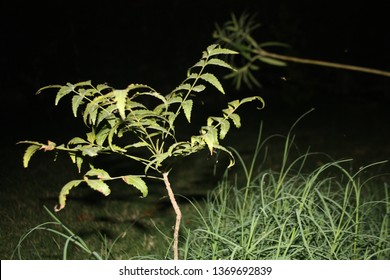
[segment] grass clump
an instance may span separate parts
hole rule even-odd
[[[244,183],[237,180],[229,180],[227,175],[217,188],[208,195],[205,207],[195,207],[199,215],[191,230],[187,230],[185,253],[186,259],[232,259],[236,260],[283,259],[317,260],[330,259],[338,260],[349,259],[390,259],[390,212],[389,185],[384,182],[375,182],[374,176],[364,180],[363,175],[369,168],[383,162],[373,164],[353,173],[344,167],[348,160],[335,161],[331,160],[309,172],[305,171],[310,159],[319,155],[308,152],[292,161],[288,161],[293,141],[289,134],[286,139],[281,168],[277,171],[271,170],[264,170],[252,176],[256,161],[264,144],[259,138],[251,164],[246,166],[243,159],[239,156],[246,176]]]

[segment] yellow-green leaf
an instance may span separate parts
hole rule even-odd
[[[220,59],[216,58],[214,58],[210,59],[207,63],[208,65],[210,64],[219,66],[227,68],[233,70],[232,66],[224,61]]]
[[[237,114],[234,113],[227,116],[231,119],[232,119],[232,120],[234,124],[237,128],[241,127],[240,116]]]
[[[238,52],[229,49],[223,48],[216,44],[212,44],[214,45],[210,45],[207,49],[208,55],[211,56],[223,54],[227,55],[238,54]]]
[[[220,139],[224,139],[230,128],[230,122],[227,120],[222,118],[220,121],[220,126],[221,124],[220,131]]]
[[[71,92],[74,91],[75,87],[75,86],[68,82],[66,86],[62,86],[57,93],[55,101],[55,105],[59,105],[58,104],[61,98],[65,96]]]
[[[142,194],[142,197],[146,197],[148,194],[148,188],[145,182],[140,177],[132,175],[126,175],[128,176],[123,176],[121,177],[126,184],[131,185],[138,189]]]
[[[262,106],[257,108],[260,109],[264,108],[265,104],[264,100],[259,96],[251,96],[253,97],[248,97],[244,98],[240,101],[240,105],[245,104],[243,103],[251,102],[255,100],[256,100],[260,101],[261,105]]]
[[[210,153],[212,155],[215,145],[219,145],[218,136],[218,132],[216,128],[212,126],[204,126],[201,131],[203,140],[204,140],[209,149]]]
[[[111,190],[110,190],[108,185],[102,180],[98,179],[94,179],[92,180],[85,177],[84,180],[88,185],[91,188],[103,194],[103,195],[107,196],[110,194]]]
[[[96,144],[100,146],[102,146],[105,141],[106,140],[108,135],[110,131],[110,128],[106,127],[104,127],[99,131],[97,132],[96,137]]]
[[[103,179],[103,180],[111,178],[109,174],[105,170],[101,169],[98,169],[92,168],[84,175],[87,176],[95,176],[99,179]]]
[[[83,139],[80,137],[75,137],[71,139],[68,143],[68,145],[72,145],[73,143],[73,145],[82,144],[88,144],[89,142],[84,139]]]
[[[76,164],[79,174],[81,171],[82,164],[83,162],[83,158],[79,156],[75,153],[69,153],[69,155],[73,163]]]
[[[83,102],[83,100],[84,96],[82,95],[74,95],[72,99],[72,110],[74,117],[77,117],[77,111],[79,107]]]
[[[26,150],[23,157],[23,164],[24,168],[27,168],[28,166],[28,164],[32,156],[35,152],[41,148],[41,146],[40,145],[36,145],[32,144],[34,145],[30,145]]]
[[[235,165],[235,160],[234,156],[231,151],[224,147],[220,145],[216,145],[215,148],[216,149],[221,150],[227,153],[230,159],[230,162],[228,167],[226,168],[229,168]]]
[[[216,88],[222,93],[225,94],[224,90],[221,84],[217,78],[213,74],[209,73],[205,73],[201,75],[198,77],[206,81],[211,84]]]
[[[193,105],[193,101],[189,99],[187,100],[186,101],[182,103],[183,110],[188,122],[190,123],[191,121],[191,114]]]
[[[69,182],[61,189],[61,191],[59,195],[59,205],[56,205],[54,210],[57,212],[64,208],[66,204],[66,200],[67,196],[72,188],[78,186],[84,180],[73,180]]]
[[[123,121],[126,117],[125,112],[126,99],[127,95],[127,90],[114,90],[113,93],[115,97],[115,100],[116,104],[119,114]]]

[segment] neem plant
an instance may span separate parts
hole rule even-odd
[[[178,239],[181,217],[181,211],[175,199],[168,175],[176,160],[207,148],[212,155],[215,150],[221,150],[227,153],[231,159],[228,168],[234,164],[233,154],[218,142],[227,135],[232,122],[237,128],[241,125],[240,117],[236,111],[243,104],[257,100],[264,106],[264,102],[261,97],[255,96],[229,102],[226,109],[222,110],[222,116],[208,116],[206,125],[201,127],[198,135],[194,135],[185,140],[177,140],[182,136],[176,125],[179,115],[184,114],[186,121],[191,124],[191,115],[195,109],[193,99],[198,94],[206,89],[206,84],[211,84],[220,92],[224,94],[224,89],[216,76],[206,71],[206,67],[212,65],[233,70],[230,65],[218,57],[218,55],[232,55],[237,53],[213,43],[204,51],[201,59],[188,70],[186,79],[169,94],[163,95],[147,85],[131,84],[126,89],[116,89],[106,84],[92,85],[91,81],[62,85],[52,85],[41,88],[37,93],[50,89],[58,89],[55,101],[56,106],[63,97],[72,95],[71,103],[74,116],[82,118],[89,131],[85,137],[74,137],[66,144],[58,145],[50,140],[46,144],[33,141],[22,141],[18,143],[29,144],[23,158],[23,165],[27,168],[32,155],[39,150],[68,153],[72,161],[77,167],[80,173],[83,167],[88,162],[87,170],[81,179],[73,180],[64,185],[59,195],[59,203],[55,207],[55,211],[59,211],[65,207],[67,196],[71,189],[83,183],[106,196],[110,194],[109,181],[119,180],[138,189],[144,198],[148,193],[148,188],[144,179],[156,179],[163,180],[176,216],[173,238],[174,259],[178,259]],[[144,174],[126,174],[114,177],[110,176],[106,170],[95,167],[88,161],[88,157],[93,158],[103,154],[116,154],[144,165]]]

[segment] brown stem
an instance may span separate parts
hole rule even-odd
[[[390,72],[381,70],[364,67],[349,65],[331,62],[322,61],[318,60],[307,59],[289,56],[278,54],[268,52],[262,49],[259,49],[255,51],[260,55],[265,57],[269,57],[285,61],[289,61],[298,63],[315,65],[327,67],[337,68],[347,70],[362,72],[379,75],[390,77]]]
[[[180,209],[175,199],[168,177],[169,172],[164,172],[163,175],[164,182],[168,193],[169,198],[174,209],[176,216],[176,221],[174,229],[173,244],[174,256],[174,260],[178,260],[178,242],[180,225],[182,214]]]

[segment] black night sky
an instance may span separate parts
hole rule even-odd
[[[230,18],[231,13],[239,14],[243,12],[257,13],[257,17],[262,26],[259,32],[259,41],[278,41],[290,44],[289,55],[325,60],[389,70],[390,50],[389,14],[383,1],[263,1],[259,0],[223,1],[182,1],[176,0],[154,1],[74,1],[54,0],[50,1],[1,2],[1,31],[0,86],[3,107],[1,111],[3,142],[13,146],[19,140],[49,137],[77,125],[66,102],[58,108],[54,108],[54,95],[33,95],[39,88],[46,85],[91,80],[95,83],[106,83],[119,88],[134,82],[147,84],[163,92],[172,90],[185,76],[186,70],[198,60],[203,50],[213,42],[212,34],[215,22],[221,24]],[[264,87],[253,92],[244,89],[241,93],[233,92],[232,94],[258,94],[264,97],[267,106],[260,116],[273,133],[286,133],[290,125],[302,114],[312,107],[317,109],[302,127],[309,145],[323,144],[320,148],[339,146],[350,147],[350,141],[373,146],[375,155],[389,156],[390,150],[382,145],[389,142],[388,126],[389,122],[388,104],[390,103],[389,78],[345,71],[293,64],[285,68],[264,67],[257,75]],[[254,120],[253,124],[257,128],[258,121]]]

